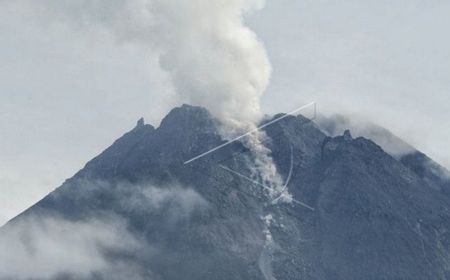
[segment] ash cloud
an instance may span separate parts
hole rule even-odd
[[[176,92],[185,102],[206,107],[218,117],[242,121],[256,121],[260,116],[260,98],[268,85],[271,72],[271,66],[264,47],[254,32],[245,25],[243,17],[264,7],[264,0],[192,0],[188,1],[174,0],[96,0],[63,0],[59,1],[47,0],[40,1],[18,0],[13,3],[6,4],[37,17],[41,20],[62,23],[77,29],[100,29],[112,33],[119,42],[136,43],[142,44],[159,55],[160,67],[169,74]]]
[[[169,74],[175,91],[183,101],[208,108],[215,115],[231,126],[254,129],[262,116],[260,108],[260,99],[269,84],[271,67],[265,48],[254,32],[245,25],[245,16],[264,7],[264,0],[136,0],[132,1],[124,0],[63,0],[59,1],[47,0],[38,2],[30,0],[17,0],[13,5],[52,22],[59,22],[75,28],[107,30],[120,42],[142,44],[158,55],[160,67]],[[265,137],[261,132],[249,137],[247,143],[254,152],[257,169],[263,179],[280,189],[281,181],[267,149],[262,146],[261,139]]]

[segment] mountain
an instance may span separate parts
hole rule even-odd
[[[382,127],[368,121],[361,121],[360,118],[351,118],[347,116],[339,115],[335,115],[329,118],[322,116],[318,117],[317,122],[319,126],[327,135],[334,136],[338,135],[347,129],[351,129],[352,133],[372,140],[382,147],[386,152],[400,161],[422,179],[426,181],[432,187],[447,193],[450,189],[450,172],[421,152],[395,135],[390,131]]]
[[[288,183],[287,187],[295,201],[291,203],[273,203],[255,176],[255,157],[247,146],[237,141],[188,164],[185,161],[226,142],[220,135],[221,124],[204,108],[185,105],[172,110],[156,128],[139,120],[137,126],[120,138],[60,187],[0,229],[0,236],[31,219],[37,223],[49,216],[56,216],[76,224],[106,217],[120,217],[138,245],[131,250],[104,248],[101,253],[109,261],[135,273],[127,279],[279,279],[344,280],[355,279],[450,279],[450,188],[448,172],[417,150],[399,158],[392,156],[371,140],[361,137],[353,138],[349,130],[332,137],[310,120],[301,116],[288,116],[264,128],[267,138],[263,143],[268,148],[282,178]],[[49,274],[41,279],[114,279],[112,272],[93,271],[82,274],[62,269],[56,274]],[[33,237],[24,234],[18,242],[33,252]]]
[[[353,116],[353,117],[341,115],[334,115],[330,117],[326,117],[322,115],[318,115],[317,120],[316,119],[319,128],[331,136],[336,136],[341,134],[346,130],[351,130],[353,134],[359,137],[364,137],[370,139],[382,147],[386,152],[394,157],[398,158],[404,155],[416,152],[415,148],[401,139],[385,128],[373,123],[358,116]]]

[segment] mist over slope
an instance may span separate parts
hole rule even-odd
[[[0,270],[0,279],[120,279],[126,277],[133,279],[363,279],[450,279],[450,180],[443,175],[445,170],[437,165],[439,173],[426,164],[426,156],[417,151],[399,158],[392,156],[372,141],[363,137],[353,138],[350,132],[330,137],[313,122],[301,116],[289,116],[265,128],[266,138],[261,142],[269,151],[275,165],[293,200],[289,202],[274,200],[265,185],[255,164],[255,154],[243,143],[238,141],[189,164],[185,161],[223,143],[221,122],[203,108],[185,105],[172,110],[156,129],[140,120],[135,128],[123,136],[60,187],[0,229],[0,253],[0,264],[13,257],[15,264],[30,260],[22,256],[46,257],[47,262],[39,275],[30,270],[11,269],[6,266]],[[71,265],[76,259],[89,260],[90,267]],[[106,227],[110,237],[99,243],[99,236]],[[69,231],[83,232],[77,240]],[[81,248],[76,255],[70,248]],[[59,258],[60,253],[70,259]]]

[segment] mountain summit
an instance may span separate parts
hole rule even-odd
[[[445,170],[418,151],[401,157],[393,157],[371,140],[361,137],[353,138],[349,130],[339,136],[331,137],[310,120],[302,116],[289,116],[264,128],[267,138],[264,142],[293,199],[292,203],[275,203],[267,199],[265,188],[255,173],[254,158],[248,148],[239,141],[186,165],[187,160],[226,142],[220,135],[221,123],[204,108],[185,105],[172,110],[156,128],[139,120],[137,126],[119,139],[60,187],[3,227],[0,235],[29,218],[38,222],[48,216],[57,216],[72,222],[81,223],[102,217],[119,217],[139,246],[131,251],[106,248],[101,255],[133,272],[129,279],[159,279],[163,280],[194,279],[275,279],[279,280],[308,279],[314,280],[387,279],[450,279],[450,183]],[[44,279],[113,279],[110,274],[95,270],[82,274],[63,270]]]

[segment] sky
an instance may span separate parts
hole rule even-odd
[[[326,114],[351,114],[356,118],[367,119],[384,126],[446,167],[450,168],[450,59],[450,39],[447,35],[450,22],[450,2],[439,0],[357,1],[307,0],[267,0],[265,8],[246,17],[246,22],[257,34],[265,46],[272,65],[272,75],[269,86],[261,100],[264,113],[286,112],[312,101],[317,101],[319,112]],[[50,192],[83,167],[85,163],[110,145],[113,141],[132,128],[141,116],[157,127],[161,119],[171,108],[185,102],[176,95],[166,72],[160,69],[157,54],[142,45],[119,41],[106,31],[70,26],[62,23],[33,18],[18,8],[8,9],[4,7],[5,0],[0,1],[0,224],[15,216]]]

